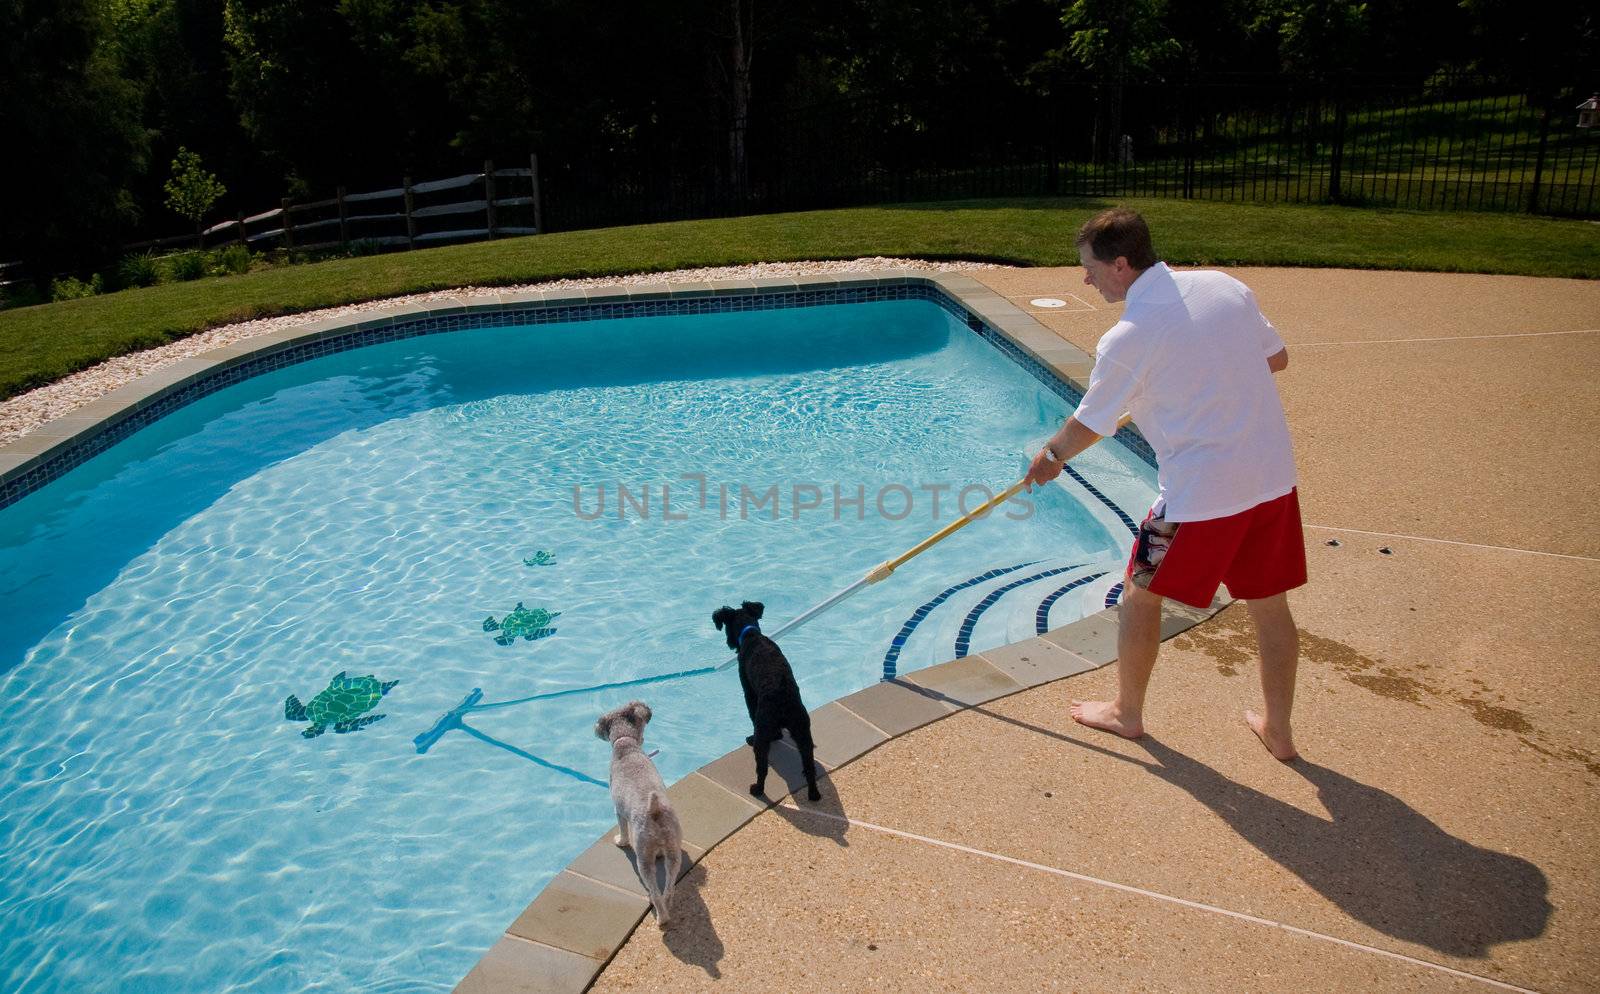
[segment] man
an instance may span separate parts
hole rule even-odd
[[[1132,739],[1142,736],[1145,693],[1159,650],[1162,599],[1169,597],[1197,607],[1208,607],[1220,582],[1247,605],[1258,632],[1264,708],[1244,713],[1248,724],[1273,756],[1286,762],[1297,756],[1290,723],[1298,655],[1298,635],[1285,592],[1306,582],[1305,557],[1289,433],[1272,375],[1288,366],[1287,349],[1245,285],[1220,272],[1174,272],[1156,259],[1146,222],[1134,211],[1113,208],[1086,222],[1076,240],[1087,283],[1109,303],[1128,302],[1122,320],[1100,340],[1088,390],[1072,416],[1032,461],[1026,479],[1030,486],[1055,480],[1066,462],[1115,429],[1121,413],[1128,412],[1157,454],[1160,494],[1134,542],[1120,607],[1116,699],[1072,702],[1073,719]]]

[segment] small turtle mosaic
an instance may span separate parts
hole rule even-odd
[[[556,560],[553,554],[546,550],[538,550],[531,555],[523,558],[523,564],[529,567],[548,566],[556,564]]]
[[[491,614],[483,623],[483,631],[500,633],[494,641],[503,646],[512,644],[518,637],[531,641],[548,637],[556,633],[556,629],[548,626],[561,612],[549,612],[542,608],[526,609],[522,602],[518,602],[515,609],[498,622]]]
[[[344,670],[333,677],[328,686],[305,705],[292,693],[284,702],[285,719],[293,722],[310,721],[310,726],[301,732],[303,737],[312,738],[320,735],[331,725],[336,733],[353,732],[384,718],[384,714],[367,714],[399,681],[381,682],[373,675],[350,678]]]

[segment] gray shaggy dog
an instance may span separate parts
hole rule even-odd
[[[594,728],[597,737],[611,742],[610,789],[620,830],[613,840],[617,846],[634,848],[636,868],[656,913],[658,927],[664,928],[668,925],[670,898],[681,865],[682,827],[667,797],[665,785],[653,762],[642,752],[643,730],[652,717],[651,709],[641,701],[634,701],[601,715]],[[657,886],[656,865],[658,859],[665,861],[665,886]]]

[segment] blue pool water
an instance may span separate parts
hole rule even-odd
[[[929,301],[892,302],[464,331],[362,348],[269,373],[217,392],[157,422],[0,514],[0,991],[448,991],[554,873],[598,836],[612,817],[606,791],[555,766],[603,781],[609,752],[590,730],[599,712],[638,695],[656,710],[646,740],[669,783],[740,743],[748,730],[735,672],[480,713],[471,724],[527,756],[454,732],[420,755],[411,740],[477,686],[489,701],[718,663],[727,652],[709,617],[719,604],[762,599],[774,627],[951,520],[962,487],[1011,483],[1068,406],[1014,362]],[[1067,480],[974,525],[784,640],[811,707],[879,680],[887,663],[902,672],[1017,639],[1088,613],[1103,595],[1129,538],[1114,512]],[[302,737],[310,722],[285,720],[285,698],[310,702],[340,672],[398,682],[370,713],[386,717],[354,733]],[[1087,479],[1131,512],[1149,505],[1154,473],[1120,446],[1100,445],[1079,464]],[[557,613],[548,636],[501,645],[483,627],[521,604]]]

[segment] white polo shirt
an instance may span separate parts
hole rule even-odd
[[[1099,435],[1113,435],[1120,415],[1128,411],[1157,455],[1159,484],[1167,520],[1181,522],[1224,517],[1284,495],[1295,486],[1295,469],[1290,438],[1279,395],[1266,359],[1284,348],[1283,340],[1261,312],[1252,292],[1240,281],[1217,271],[1175,272],[1161,262],[1142,273],[1128,290],[1123,318],[1100,340],[1089,387],[1073,417]]]

